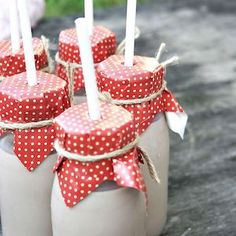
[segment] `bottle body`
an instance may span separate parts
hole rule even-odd
[[[147,187],[148,199],[148,214],[146,218],[146,230],[148,236],[156,236],[160,234],[165,224],[167,216],[168,190],[168,181],[169,159],[169,135],[168,128],[164,114],[160,112],[155,119],[145,132],[141,136],[139,146],[148,153],[154,164],[157,171],[160,182],[159,184],[154,181],[150,176],[146,165],[142,165],[142,169],[145,181]]]
[[[108,236],[128,236],[132,235],[139,236],[145,236],[145,200],[143,194],[135,189],[118,187],[114,182],[109,181],[100,186],[96,191],[91,193],[88,197],[72,208],[67,207],[63,199],[57,177],[55,177],[52,193],[52,202],[51,200],[52,213],[53,235],[58,236],[70,235],[71,236],[83,235],[90,236],[101,236],[99,235]]]
[[[0,198],[1,216],[3,235],[8,236],[16,235],[21,236],[29,235],[40,236],[52,236],[50,204],[50,198],[54,175],[52,172],[53,166],[56,160],[56,154],[54,153],[47,157],[41,165],[32,172],[29,172],[22,164],[13,152],[13,135],[7,135],[0,139],[0,176],[1,194]]]

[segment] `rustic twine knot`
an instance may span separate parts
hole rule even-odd
[[[126,153],[130,150],[137,146],[139,140],[138,136],[135,140],[123,147],[117,150],[107,153],[99,155],[86,155],[86,156],[73,153],[66,151],[60,144],[58,140],[55,141],[54,146],[54,147],[57,152],[59,156],[62,156],[72,160],[74,160],[87,163],[91,162],[95,162],[108,159],[115,158]],[[149,170],[150,176],[158,183],[160,183],[160,181],[154,165],[151,159],[145,151],[144,151],[139,147],[137,147],[138,153],[146,162]]]
[[[179,63],[179,58],[178,56],[174,56],[169,59],[161,63],[160,63],[165,69],[167,66],[174,65],[175,65]],[[155,56],[156,59],[158,63],[159,63],[161,57],[164,51],[166,51],[166,45],[165,43],[161,43],[161,44],[158,50],[156,51]]]
[[[13,123],[6,121],[0,121],[0,128],[7,130],[22,130],[36,128],[40,128],[54,124],[53,123],[53,119],[49,119],[51,120],[44,120],[36,122],[22,123]]]

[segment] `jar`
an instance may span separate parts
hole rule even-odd
[[[87,104],[85,103],[70,108],[55,119],[55,124],[57,132],[57,143],[56,148],[59,158],[55,167],[56,175],[54,182],[52,194],[52,216],[53,232],[54,236],[71,235],[69,236],[80,235],[93,236],[98,235],[131,236],[129,235],[145,236],[145,218],[146,214],[144,194],[146,190],[139,164],[139,151],[136,145],[137,139],[132,115],[121,107],[115,106],[105,103],[100,103],[101,116],[101,120],[91,121],[88,116]]]
[[[84,82],[81,61],[80,55],[80,51],[77,40],[77,36],[75,27],[70,29],[66,29],[60,32],[59,39],[58,52],[56,55],[56,75],[68,82],[69,89],[71,94],[80,90],[84,88]],[[91,36],[91,44],[93,56],[95,67],[102,61],[106,59],[110,56],[114,54],[116,50],[116,35],[110,30],[103,26],[95,26],[93,30],[93,34]]]
[[[143,166],[142,168],[147,188],[148,210],[146,220],[146,228],[148,236],[159,235],[165,223],[167,215],[167,207],[168,197],[167,193],[168,187],[169,146],[168,126],[175,132],[183,131],[186,124],[186,115],[183,109],[179,104],[174,96],[168,88],[165,80],[166,74],[166,67],[176,59],[174,58],[163,63],[159,63],[156,58],[137,56],[134,57],[134,64],[131,68],[124,65],[124,56],[118,55],[114,55],[99,64],[96,71],[101,100],[113,104],[121,106],[126,109],[134,116],[135,126],[137,131],[141,138],[139,145],[147,154],[152,161],[159,175],[160,183],[155,183],[149,176],[147,166]]]
[[[160,234],[164,227],[167,217],[168,191],[168,184],[169,162],[169,131],[164,113],[159,113],[151,124],[147,129],[141,136],[140,140],[139,145],[143,150],[147,152],[153,163],[158,174],[160,182],[158,184],[150,178],[148,169],[146,165],[141,166],[147,188],[147,197],[148,201],[147,210],[147,215],[145,219],[146,223],[146,231],[148,236],[156,236]]]
[[[0,135],[2,138],[0,152],[0,200],[2,227],[4,236],[8,236],[17,235],[21,236],[30,235],[37,235],[52,236],[50,204],[50,198],[53,179],[52,171],[56,156],[52,153],[54,149],[53,145],[55,140],[55,130],[53,124],[53,119],[60,114],[70,106],[70,104],[66,82],[52,74],[37,71],[37,85],[30,87],[28,86],[25,72],[4,79],[0,85]]]
[[[52,197],[52,206],[53,234],[55,236],[69,235],[72,236],[82,235],[91,236],[109,236],[111,235],[118,236],[122,235],[127,236],[133,235],[138,236],[146,236],[145,225],[145,202],[141,193],[134,189],[128,189],[120,187],[115,183],[110,181],[103,184],[99,187],[87,198],[79,204],[72,208],[68,208],[65,204],[62,196],[57,176],[56,177],[53,184]]]
[[[50,209],[50,199],[54,176],[52,172],[53,166],[56,160],[56,153],[50,154],[44,162],[33,173],[25,170],[19,161],[13,150],[13,135],[9,134],[1,138],[0,143],[0,177],[1,195],[0,199],[1,211],[1,219],[2,231],[4,236],[10,236],[14,235],[21,236],[31,235],[38,236],[52,236],[52,231]]]

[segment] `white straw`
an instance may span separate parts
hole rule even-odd
[[[10,0],[9,3],[9,9],[10,23],[11,41],[12,53],[17,53],[19,51],[20,47],[20,39],[19,22],[17,4],[17,0]]]
[[[36,65],[35,67],[34,53],[32,43],[32,34],[29,16],[28,13],[27,5],[26,0],[18,0],[18,5],[20,18],[20,22],[22,35],[24,50],[25,59],[27,76],[28,86],[33,86],[37,84]]]
[[[135,30],[136,12],[136,8],[137,0],[128,0],[127,6],[127,10],[126,27],[126,38],[125,57],[125,66],[129,66],[129,67],[133,66],[134,56],[134,47],[135,39],[134,41]]]
[[[98,91],[95,73],[94,64],[92,55],[91,44],[89,37],[88,28],[87,22],[85,18],[78,18],[75,22],[79,47],[80,49],[80,54],[82,65],[85,84],[85,89],[86,91],[88,108],[89,112],[89,116],[91,120],[97,120],[101,118],[100,110],[99,108]]]
[[[94,22],[93,7],[93,0],[84,0],[84,6],[85,18],[87,22],[88,26],[89,35],[91,36],[93,32]]]

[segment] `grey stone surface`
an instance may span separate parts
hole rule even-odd
[[[155,0],[147,4],[138,6],[137,24],[142,32],[142,36],[136,41],[136,54],[152,56],[159,44],[163,41],[167,43],[168,51],[165,57],[175,54],[180,55],[181,63],[177,66],[168,69],[168,86],[175,94],[189,115],[189,121],[185,138],[183,142],[175,135],[171,134],[171,153],[169,191],[169,201],[168,220],[162,236],[236,236],[236,230],[236,101],[236,53],[235,49],[236,31],[236,0]],[[125,35],[125,6],[106,10],[96,10],[96,18],[97,24],[102,24],[109,27],[117,33],[119,40]],[[62,29],[73,26],[73,17],[56,18],[42,21],[33,34],[37,35],[44,34],[52,40],[52,51],[56,51],[58,34]]]

